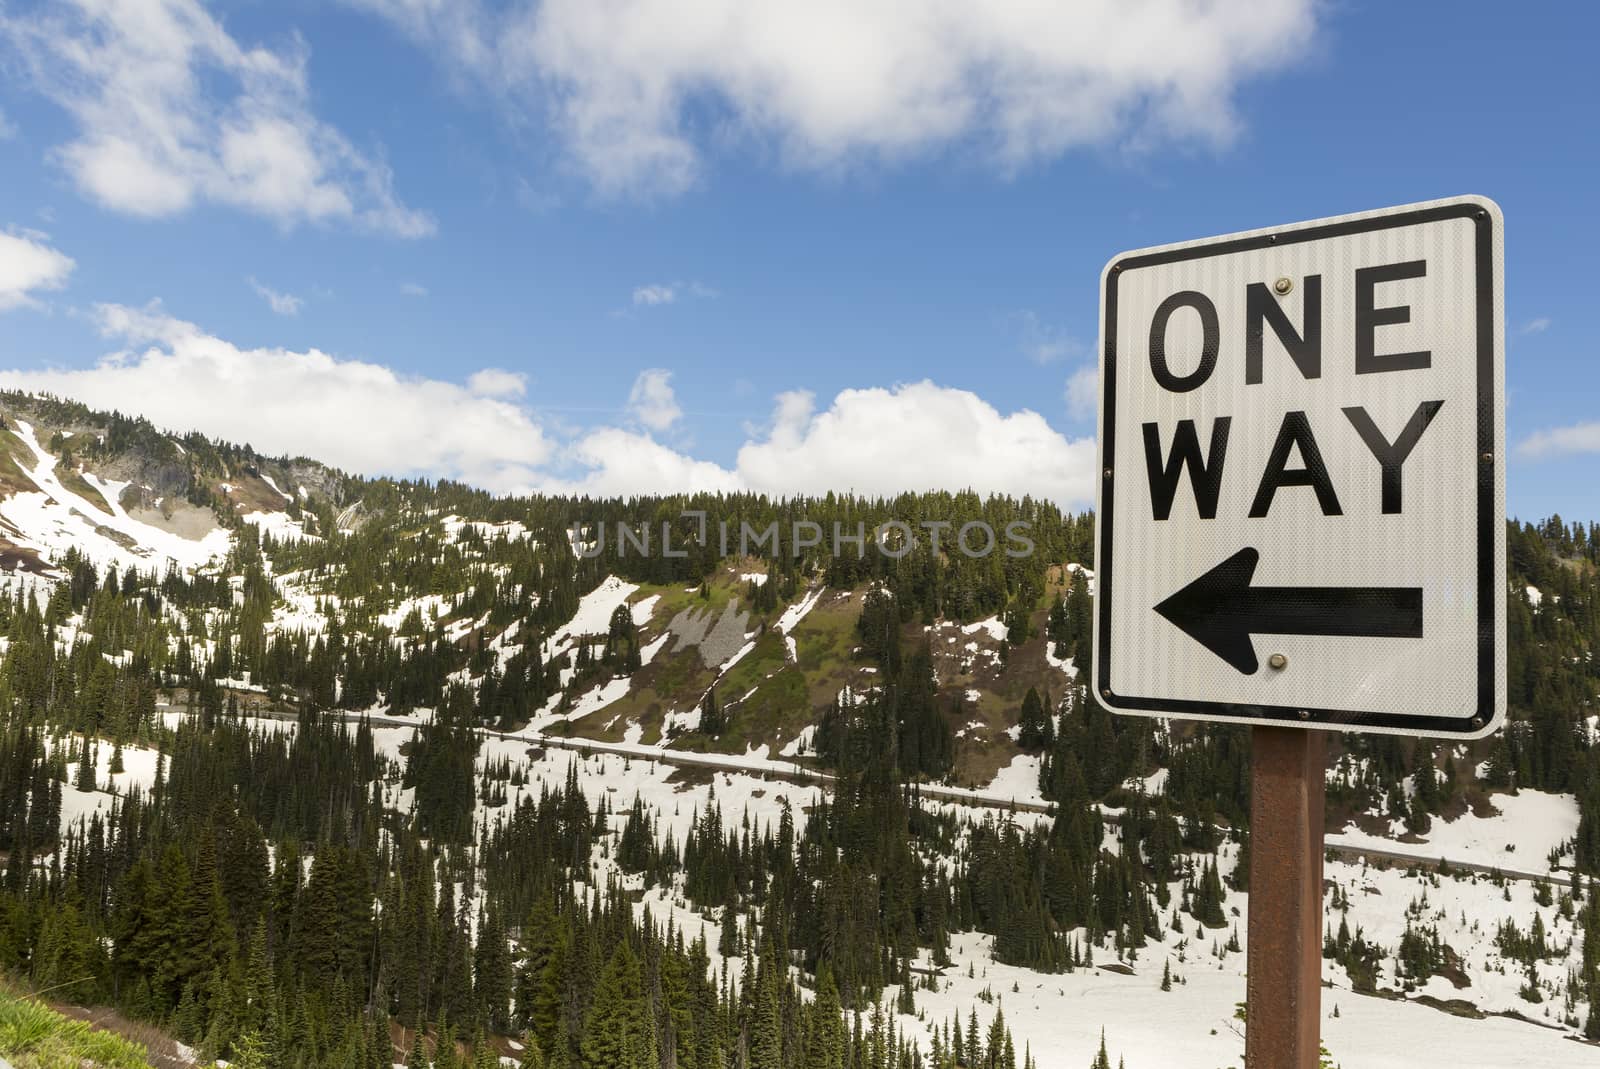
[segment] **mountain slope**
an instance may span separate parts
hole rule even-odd
[[[889,1006],[888,1022],[942,1069],[953,1054],[947,1018],[998,1006],[1034,1052],[1083,1046],[1108,1021],[1144,1065],[1161,1046],[1131,1010],[1155,960],[1178,974],[1178,995],[1219,1061],[1229,1058],[1248,847],[1247,733],[1110,716],[1082,686],[1094,581],[1087,563],[1093,522],[1037,502],[948,494],[776,501],[737,495],[619,501],[493,497],[460,485],[359,479],[44,399],[0,397],[0,521],[9,540],[0,594],[0,848],[9,852],[0,934],[45,898],[78,900],[82,925],[0,941],[7,967],[66,978],[60,947],[78,946],[107,993],[145,974],[114,955],[150,917],[124,917],[103,887],[216,869],[208,842],[287,859],[311,852],[367,923],[383,929],[420,892],[410,924],[442,943],[425,960],[456,969],[503,937],[519,970],[545,960],[530,910],[548,892],[569,939],[589,939],[576,919],[606,902],[602,962],[630,923],[634,951],[649,950],[653,923],[708,938],[703,970],[782,967],[802,1001],[829,975],[846,1007]],[[1554,521],[1512,528],[1512,727],[1497,739],[1447,747],[1383,737],[1336,739],[1329,776],[1329,828],[1349,847],[1519,871],[1526,880],[1330,863],[1328,975],[1344,991],[1419,999],[1470,1014],[1522,1013],[1569,1035],[1600,1028],[1600,925],[1577,874],[1600,870],[1600,751],[1594,741],[1597,534]],[[326,966],[280,973],[281,997],[297,999],[323,975],[388,999],[400,1024],[479,1007],[484,1028],[505,1033],[522,998],[456,979],[395,992],[392,970],[419,969],[406,929],[342,952],[361,965],[341,973],[318,946],[274,944],[271,953]],[[744,529],[873,531],[891,520],[912,526],[1025,523],[1036,552],[1019,558],[919,545],[895,557],[870,541],[738,547]],[[221,1054],[249,1016],[215,1009],[239,995],[227,972],[151,989],[128,1007]],[[305,906],[218,878],[230,908],[296,928]],[[1385,1064],[1362,1038],[1388,1012],[1345,1004],[1352,1025],[1328,1025],[1361,1065]],[[1092,1016],[1065,1027],[1043,990],[1096,998]],[[259,960],[246,925],[218,960]],[[294,1020],[251,1021],[304,1051]],[[376,1043],[371,1024],[341,1033],[350,1051]],[[1517,1043],[1496,1024],[1475,1033],[1492,1045]],[[575,979],[570,1004],[586,1007],[596,992]],[[581,1052],[581,1016],[565,1036]]]

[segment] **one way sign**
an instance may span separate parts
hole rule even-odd
[[[1492,200],[1463,197],[1130,252],[1112,259],[1102,279],[1100,451],[1094,684],[1104,705],[1121,712],[1422,735],[1476,737],[1498,728],[1505,711],[1504,364],[1502,216]]]

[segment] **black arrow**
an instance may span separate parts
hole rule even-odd
[[[1154,607],[1158,613],[1240,672],[1253,675],[1260,666],[1251,640],[1251,634],[1283,634],[1351,637],[1420,638],[1423,634],[1422,590],[1418,588],[1380,587],[1251,587],[1250,583],[1260,555],[1257,549],[1247,546]]]

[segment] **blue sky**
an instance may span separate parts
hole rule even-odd
[[[1495,197],[1506,216],[1511,511],[1599,519],[1590,473],[1600,453],[1592,251],[1600,247],[1600,216],[1590,199],[1600,161],[1600,128],[1585,111],[1600,92],[1592,51],[1600,21],[1588,5],[1310,3],[1138,4],[918,6],[702,0],[487,5],[426,0],[355,0],[349,4],[78,0],[73,5],[0,5],[0,382],[52,389],[277,451],[307,452],[359,471],[458,476],[498,489],[632,490],[746,486],[775,491],[956,481],[1088,504],[1094,416],[1082,402],[1094,354],[1099,268],[1121,249],[1466,192]]]

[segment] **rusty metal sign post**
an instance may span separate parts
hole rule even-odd
[[[1258,725],[1252,729],[1251,845],[1247,939],[1246,1069],[1318,1069],[1320,1052],[1324,786],[1326,742],[1323,731]]]
[[[1103,705],[1117,712],[1250,725],[1253,735],[1246,1039],[1247,1069],[1318,1069],[1320,1058],[1323,826],[1327,730],[1479,739],[1501,726],[1506,706],[1504,255],[1501,210],[1486,198],[1467,196],[1127,252],[1112,259],[1102,276],[1093,685]]]

